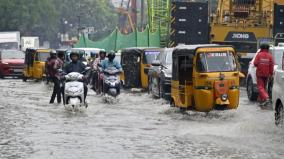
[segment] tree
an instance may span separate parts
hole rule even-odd
[[[108,1],[94,0],[24,0],[0,0],[0,31],[21,31],[21,34],[25,36],[39,36],[41,41],[49,41],[53,44],[54,48],[58,42],[58,33],[62,33],[63,31],[67,31],[73,36],[77,35],[77,29],[84,26],[87,27],[91,26],[95,28],[97,32],[93,35],[96,39],[106,35],[115,28],[117,20],[116,14]],[[64,21],[68,22],[68,26],[64,26]]]

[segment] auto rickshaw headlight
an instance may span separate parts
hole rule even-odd
[[[227,94],[223,94],[221,97],[222,102],[223,101],[226,101],[228,99],[228,95]]]

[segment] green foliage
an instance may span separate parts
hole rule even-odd
[[[47,40],[54,44],[59,42],[58,33],[66,32],[71,33],[71,37],[77,35],[77,30],[79,26],[82,27],[84,26],[89,27],[91,26],[96,28],[97,32],[94,36],[97,37],[106,35],[115,28],[117,23],[117,19],[116,14],[108,1],[96,0],[0,0],[0,31],[21,31],[21,34],[25,36],[39,36],[41,41]],[[65,20],[68,24],[63,24]]]

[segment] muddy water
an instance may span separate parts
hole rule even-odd
[[[114,105],[107,104],[98,96],[91,92],[88,96],[89,108],[73,113],[60,105],[48,105],[51,89],[41,83],[30,82],[24,83],[19,80],[0,80],[0,158],[16,159],[20,158],[35,159],[58,158],[62,159],[95,158],[161,158],[237,158],[284,158],[284,131],[274,126],[273,111],[259,109],[256,104],[248,102],[245,91],[242,91],[241,103],[239,109],[232,111],[214,111],[207,114],[194,112],[180,113],[177,108],[171,108],[162,100],[156,100],[145,94],[132,94],[125,92],[121,94],[119,103]]]

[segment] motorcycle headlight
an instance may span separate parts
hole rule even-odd
[[[111,82],[108,80],[106,80],[105,83],[109,85]]]
[[[83,92],[83,89],[79,89],[76,93],[80,93]]]
[[[64,91],[68,94],[71,94],[73,92],[69,90]]]
[[[221,97],[221,100],[224,101],[228,100],[228,95],[227,94],[223,94]]]

